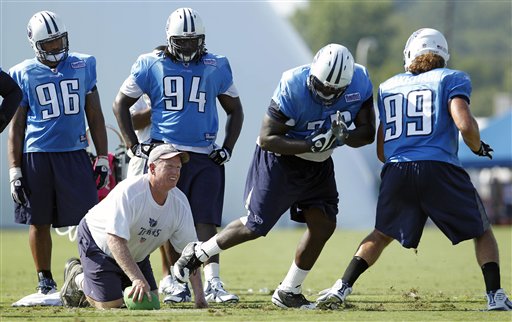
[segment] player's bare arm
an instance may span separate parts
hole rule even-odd
[[[8,150],[9,166],[10,168],[21,167],[21,163],[22,157],[24,140],[25,136],[26,123],[28,108],[26,107],[20,106],[14,116],[12,121],[8,138]]]
[[[384,150],[384,139],[383,126],[381,122],[377,131],[377,144],[376,148],[377,152],[377,156],[380,161],[384,163],[386,158],[385,159]]]
[[[305,140],[300,140],[287,137],[285,134],[289,131],[290,127],[285,124],[278,121],[265,114],[263,119],[259,137],[259,144],[262,149],[265,150],[286,155],[293,155],[307,152],[311,152],[310,147],[311,146],[309,142]]]
[[[363,104],[354,121],[355,129],[349,131],[349,135],[345,142],[348,146],[356,148],[369,144],[373,143],[375,136],[375,115],[373,103],[373,95],[363,103]]]
[[[122,135],[126,143],[129,148],[138,143],[138,140],[134,130],[129,109],[139,98],[133,98],[126,95],[121,92],[119,92],[116,97],[113,106],[113,111],[116,118]]]
[[[478,151],[480,147],[480,134],[478,125],[475,119],[471,113],[468,102],[464,99],[460,97],[454,97],[449,103],[449,110],[452,117],[455,123],[461,134],[466,145],[473,151]]]
[[[134,130],[138,130],[143,129],[151,124],[151,107],[148,107],[143,110],[132,113],[131,116]]]
[[[101,107],[99,95],[97,88],[95,87],[91,92],[87,94],[86,98],[85,107],[85,111],[88,124],[93,142],[98,156],[106,156],[108,153],[108,142],[104,118]]]
[[[224,141],[223,146],[228,148],[232,151],[240,134],[244,118],[243,108],[239,97],[233,97],[226,95],[219,95],[218,99],[221,105],[227,114],[227,118],[225,128],[225,137]]]

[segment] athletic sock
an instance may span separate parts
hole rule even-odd
[[[83,287],[84,273],[80,273],[75,276],[75,283],[78,287],[78,289],[83,291]]]
[[[306,277],[310,270],[303,270],[297,267],[294,260],[285,278],[282,282],[278,289],[280,289],[287,292],[291,292],[295,294],[301,293],[301,286]]]
[[[489,262],[487,263],[486,263],[481,267],[486,287],[486,292],[488,293],[491,291],[495,291],[501,288],[500,279],[500,268],[497,262]]]
[[[204,266],[204,274],[205,280],[206,282],[211,280],[214,278],[219,278],[220,268],[220,267],[219,263],[209,263],[209,264]]]
[[[196,255],[201,262],[205,262],[206,261],[212,256],[219,254],[222,250],[218,245],[216,241],[217,235],[215,235],[207,241],[202,243],[199,250],[196,249]]]
[[[354,256],[353,258],[346,269],[342,278],[342,281],[351,287],[363,272],[367,270],[369,266],[367,262],[362,258],[358,256]]]

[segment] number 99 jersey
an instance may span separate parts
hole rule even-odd
[[[131,76],[140,89],[150,97],[152,109],[151,122],[152,120],[151,138],[169,143],[195,147],[207,147],[215,142],[218,130],[217,96],[225,93],[236,98],[238,94],[229,94],[233,83],[232,73],[227,57],[207,53],[196,62],[185,63],[173,60],[162,51],[157,52],[141,55],[132,67]]]
[[[23,96],[20,106],[28,107],[27,114],[27,126],[25,134],[24,152],[61,152],[74,151],[86,148],[88,144],[86,136],[85,113],[86,95],[96,86],[96,59],[92,56],[76,53],[69,53],[68,57],[53,69],[41,63],[35,58],[26,60],[12,67],[9,72],[11,76],[18,84],[22,90]]]
[[[459,132],[449,112],[448,103],[454,97],[462,97],[469,103],[471,92],[471,82],[469,77],[465,72],[443,68],[439,68],[427,72],[415,75],[410,73],[399,74],[382,83],[379,88],[378,101],[379,117],[383,127],[384,141],[384,154],[387,162],[403,162],[425,160],[441,161],[460,166],[460,162],[457,155]]]

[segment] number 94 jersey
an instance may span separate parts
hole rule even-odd
[[[24,152],[61,152],[74,151],[86,148],[88,144],[86,136],[85,111],[86,95],[96,86],[96,59],[92,56],[76,53],[69,53],[68,57],[53,69],[41,63],[35,58],[26,60],[14,66],[9,71],[12,77],[18,84],[22,90],[23,96],[20,106],[28,107],[27,114],[27,124],[25,136]]]
[[[448,102],[456,96],[465,98],[468,102],[471,94],[471,82],[469,77],[465,72],[443,68],[439,68],[427,72],[415,75],[410,73],[399,74],[389,79],[380,85],[378,99],[379,118],[383,126],[384,142],[384,154],[387,162],[401,162],[425,160],[444,161],[460,167],[460,162],[457,157],[459,132],[448,110]]]
[[[131,74],[139,88],[150,97],[152,112],[151,138],[169,143],[197,147],[207,147],[214,143],[218,132],[218,115],[216,102],[218,95],[228,92],[233,83],[231,68],[226,57],[208,53],[197,62],[184,63],[174,61],[161,51],[141,55],[132,67]]]

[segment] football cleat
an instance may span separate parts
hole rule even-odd
[[[164,297],[163,302],[166,303],[182,303],[191,301],[191,293],[187,283],[181,283],[173,279],[171,286],[168,287],[163,290]]]
[[[512,311],[512,303],[507,296],[503,289],[499,289],[494,292],[490,291],[492,292],[487,293],[488,307],[488,311]]]
[[[57,292],[57,287],[56,283],[53,279],[49,278],[44,278],[44,277],[39,280],[39,281],[38,285],[36,289],[40,295],[41,294],[48,295]]]
[[[343,283],[341,279],[338,279],[332,287],[328,289],[326,293],[319,297],[316,302],[316,307],[322,309],[327,309],[334,310],[339,308],[344,302],[346,297],[352,292],[352,288],[345,283]]]
[[[218,278],[213,278],[207,282],[204,291],[207,302],[226,303],[236,303],[240,300],[238,296],[230,293],[225,290],[222,281]]]
[[[283,308],[287,308],[310,309],[315,309],[315,304],[307,300],[302,293],[296,294],[292,292],[288,292],[281,290],[278,287],[272,295],[272,303],[277,306]]]

